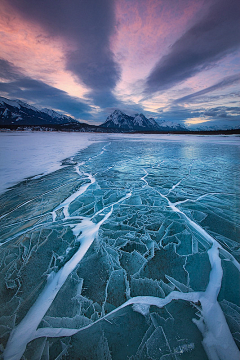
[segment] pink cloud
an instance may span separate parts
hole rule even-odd
[[[68,49],[65,42],[60,38],[56,39],[49,36],[39,25],[31,23],[23,19],[3,2],[0,5],[0,44],[1,57],[5,60],[9,61],[16,66],[20,68],[25,75],[44,82],[49,85],[54,86],[67,92],[73,96],[82,96],[87,90],[77,82],[75,80],[73,76],[70,72],[65,70],[65,53]]]
[[[194,1],[184,1],[186,2],[173,1],[169,2],[156,0],[142,0],[133,2],[125,0],[120,0],[116,3],[117,29],[117,34],[112,41],[112,47],[116,57],[121,64],[123,73],[122,77],[124,81],[132,81],[146,77],[151,69],[155,64],[159,57],[167,53],[171,45],[192,23],[196,15],[201,9],[204,0]]]

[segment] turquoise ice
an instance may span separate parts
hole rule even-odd
[[[237,142],[225,137],[210,138],[193,136],[177,137],[112,137],[107,140],[101,139],[63,162],[63,166],[56,171],[46,175],[25,180],[0,196],[1,219],[1,263],[0,282],[1,290],[0,323],[1,349],[4,360],[17,359],[129,359],[133,360],[150,359],[239,359],[240,332],[239,325],[239,174],[240,150]]]

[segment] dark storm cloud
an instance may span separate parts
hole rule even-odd
[[[74,47],[75,50],[66,52],[66,68],[74,73],[78,79],[93,90],[110,90],[114,88],[120,76],[119,66],[114,60],[113,54],[110,48],[110,39],[115,30],[115,17],[114,0],[40,0],[8,0],[8,4],[10,4],[25,18],[35,23],[39,23],[50,36],[61,38],[68,44]]]
[[[0,82],[0,92],[7,94],[6,96],[10,98],[22,99],[27,102],[32,101],[36,106],[40,106],[54,108],[70,114],[78,118],[91,119],[92,117],[89,111],[91,111],[91,107],[87,104],[78,100],[78,99],[70,96],[65,92],[63,91],[48,85],[41,81],[35,80],[29,77],[24,76],[19,69],[13,66],[10,62],[0,59],[0,78],[9,80],[5,82]]]
[[[147,79],[145,92],[150,93],[167,89],[192,76],[198,72],[209,67],[224,56],[234,51],[240,44],[240,23],[239,19],[240,13],[240,0],[216,0],[202,19],[192,27],[173,44],[168,55],[162,57],[153,69]]]
[[[238,73],[238,74],[226,77],[217,83],[209,87],[202,90],[183,97],[175,100],[174,103],[186,103],[190,102],[195,101],[195,99],[202,95],[212,92],[216,90],[222,89],[229,86],[237,84],[239,81],[240,83],[240,73]]]

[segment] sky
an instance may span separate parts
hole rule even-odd
[[[158,121],[167,121],[179,123],[192,128],[210,127],[240,127],[240,7],[240,0],[69,0],[0,0],[0,95],[9,99],[19,99],[39,108],[49,108],[63,113],[90,124],[102,124],[113,110],[118,109],[130,115],[141,113]]]

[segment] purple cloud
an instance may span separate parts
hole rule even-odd
[[[47,0],[9,0],[8,4],[12,5],[23,17],[32,22],[40,24],[49,35],[55,37],[62,38],[66,44],[71,44],[75,51],[66,51],[65,62],[66,60],[66,69],[70,70],[78,79],[91,89],[96,90],[102,89],[108,91],[114,88],[120,76],[120,70],[118,64],[115,62],[113,54],[110,48],[110,40],[115,30],[115,2],[112,0],[71,0],[71,2],[64,0],[51,1]]]
[[[170,88],[194,75],[200,71],[209,67],[228,54],[236,50],[240,44],[240,4],[239,0],[217,0],[212,5],[200,21],[194,25],[173,44],[168,54],[162,57],[151,72],[146,81],[145,92],[150,94],[162,90]]]

